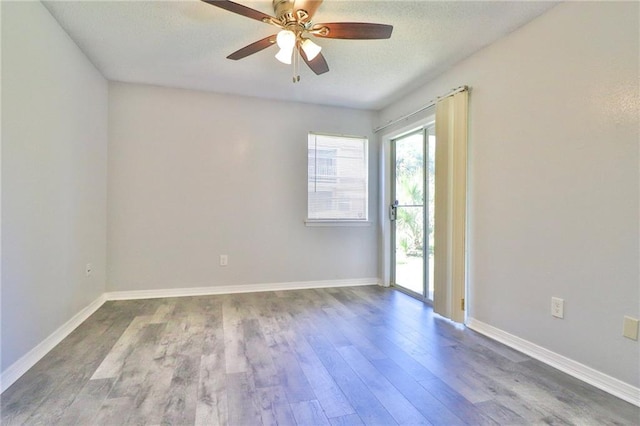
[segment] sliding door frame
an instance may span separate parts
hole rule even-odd
[[[396,282],[396,251],[397,243],[396,239],[397,235],[396,226],[397,220],[390,220],[390,211],[386,217],[390,225],[390,242],[387,246],[390,253],[390,285],[395,288],[411,296],[428,304],[432,304],[433,300],[429,298],[429,279],[430,273],[428,249],[429,251],[429,199],[430,195],[428,182],[429,182],[428,156],[429,156],[429,131],[432,127],[435,133],[435,122],[431,119],[429,122],[411,130],[394,134],[389,139],[389,170],[388,177],[390,185],[390,190],[389,195],[390,201],[387,205],[390,209],[393,202],[397,200],[396,187],[396,141],[412,135],[421,134],[422,138],[422,150],[423,154],[422,169],[422,192],[423,196],[422,207],[423,218],[422,243],[422,259],[423,263],[422,272],[422,295],[404,287]]]
[[[393,164],[391,160],[391,140],[396,139],[401,136],[435,124],[435,106],[424,112],[423,118],[416,118],[415,121],[409,120],[402,125],[398,124],[389,127],[380,132],[379,136],[380,140],[380,160],[379,164],[380,172],[379,176],[380,194],[378,210],[379,217],[381,218],[379,225],[381,230],[380,249],[380,269],[381,285],[385,287],[392,287],[391,271],[392,263],[391,230],[391,222],[389,219],[389,207],[393,201],[391,197],[391,168]],[[397,286],[392,288],[399,289]],[[430,303],[426,299],[425,302]]]

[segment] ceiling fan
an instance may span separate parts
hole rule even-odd
[[[326,60],[320,52],[322,48],[310,39],[309,35],[323,38],[346,39],[389,39],[393,29],[391,25],[355,22],[321,23],[316,24],[311,21],[313,17],[323,0],[272,0],[275,17],[263,13],[243,5],[227,0],[201,0],[206,3],[274,26],[280,29],[278,33],[264,38],[246,46],[227,56],[228,59],[239,60],[276,44],[281,50],[275,55],[278,60],[286,64],[294,64],[294,82],[301,80],[297,72],[298,54],[313,72],[319,75],[329,71]]]

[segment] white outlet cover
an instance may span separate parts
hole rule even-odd
[[[560,298],[556,297],[552,297],[551,300],[551,315],[557,318],[564,318],[564,300]]]

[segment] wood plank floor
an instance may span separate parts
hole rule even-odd
[[[640,425],[640,409],[467,329],[460,329],[434,315],[431,308],[395,290],[372,286],[361,287],[108,302],[0,396],[2,425],[218,425],[374,425],[419,424],[448,425],[525,424]]]

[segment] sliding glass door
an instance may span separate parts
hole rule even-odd
[[[421,299],[433,300],[433,234],[435,138],[433,125],[397,138],[391,141],[392,161],[392,204],[390,208],[390,217],[392,224],[392,260],[391,276],[393,285]]]

